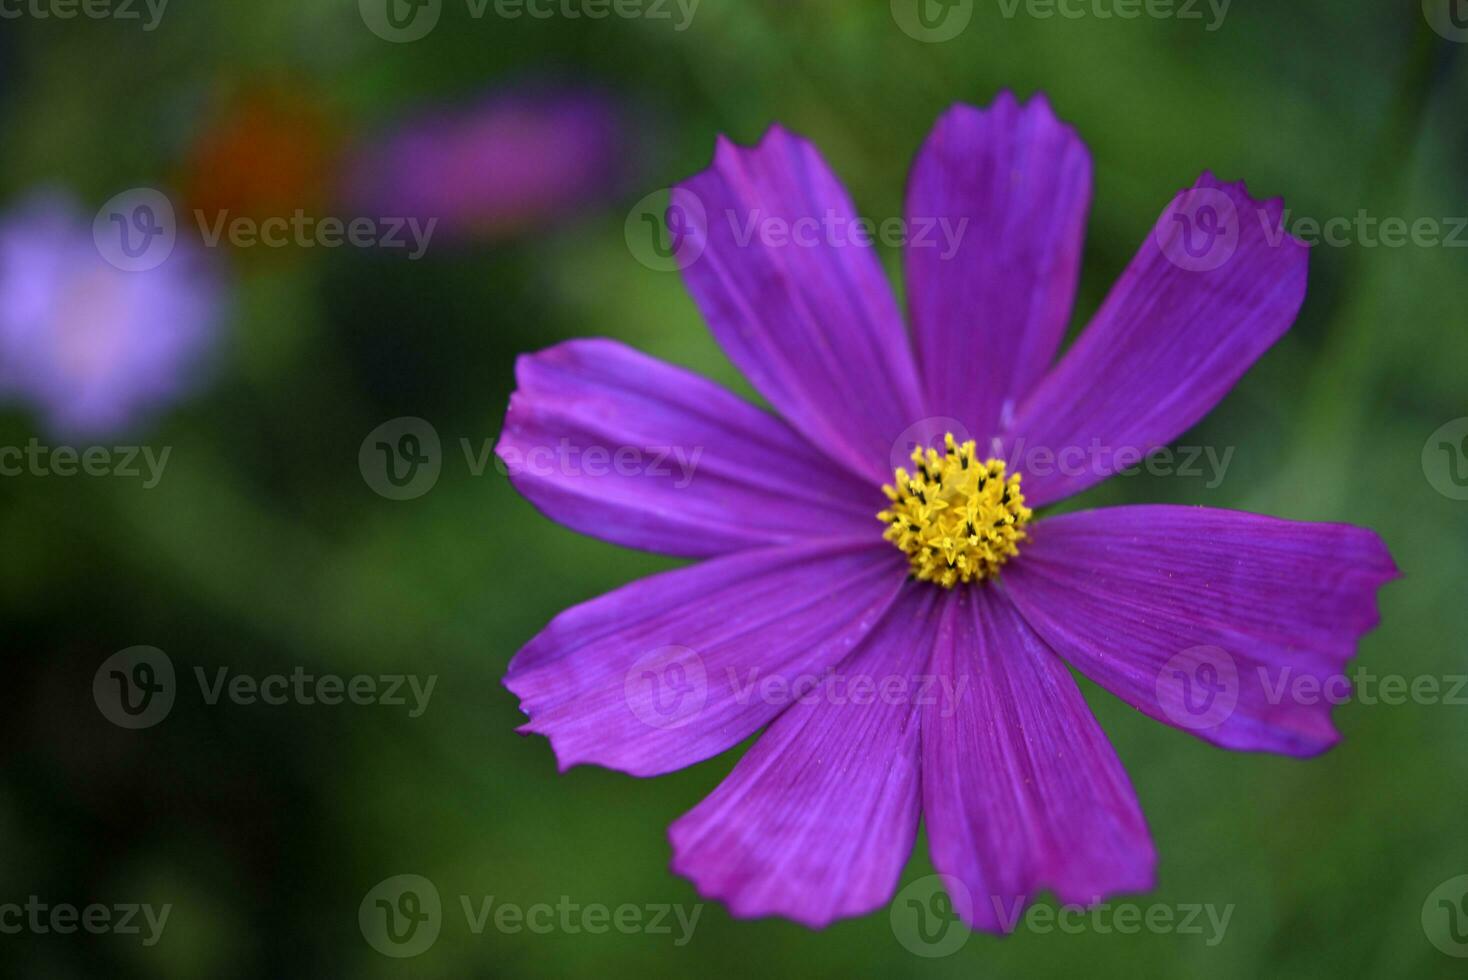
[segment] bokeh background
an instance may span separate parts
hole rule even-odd
[[[461,439],[478,454],[497,437],[518,354],[579,336],[610,336],[749,392],[707,334],[677,275],[641,262],[625,229],[639,199],[706,166],[718,133],[747,144],[776,120],[814,139],[870,217],[898,217],[908,162],[947,105],[1043,90],[1090,144],[1096,187],[1076,321],[1085,322],[1172,195],[1206,168],[1285,201],[1296,218],[1468,216],[1468,46],[1435,32],[1417,1],[1235,0],[1223,20],[1170,18],[1038,17],[979,0],[959,37],[931,44],[905,33],[885,0],[703,0],[683,31],[672,18],[472,18],[462,0],[449,0],[428,37],[392,44],[369,29],[354,0],[174,1],[151,32],[136,21],[23,17],[0,21],[0,208],[12,209],[41,187],[72,193],[87,217],[127,188],[157,187],[180,205],[251,214],[357,214],[346,187],[352,159],[416,120],[523,91],[590,90],[617,107],[618,139],[576,195],[519,213],[481,214],[463,234],[435,239],[420,260],[378,248],[207,248],[222,285],[220,339],[193,392],[106,438],[57,438],[24,398],[0,408],[0,443],[172,447],[162,481],[26,475],[0,479],[0,901],[172,903],[161,942],[116,935],[0,935],[0,973],[34,977],[896,975],[1451,976],[1464,968],[1429,942],[1421,916],[1429,892],[1468,869],[1468,704],[1349,704],[1336,711],[1343,744],[1310,762],[1228,754],[1139,716],[1087,683],[1085,688],[1134,780],[1161,853],[1159,887],[1138,904],[1236,906],[1222,943],[1173,932],[975,935],[952,956],[922,960],[901,944],[885,911],[817,933],[780,921],[740,922],[708,903],[688,944],[666,935],[470,932],[457,896],[517,903],[698,903],[693,887],[669,873],[665,826],[713,788],[743,750],[650,782],[587,768],[558,774],[547,742],[514,734],[522,717],[500,681],[510,656],[558,611],[673,563],[581,538],[539,517],[492,466],[475,475]],[[1383,626],[1363,640],[1355,667],[1410,678],[1468,674],[1468,503],[1438,491],[1422,453],[1435,429],[1468,414],[1468,247],[1374,244],[1357,238],[1313,250],[1309,298],[1297,326],[1184,443],[1237,448],[1222,485],[1184,477],[1112,480],[1077,503],[1185,502],[1376,527],[1407,574],[1382,593]],[[429,707],[206,704],[192,674],[436,674]],[[358,903],[385,877],[426,875],[445,899],[445,926],[430,951],[403,961],[378,954],[358,928]],[[114,652],[143,643],[167,652],[181,680],[168,718],[139,732],[112,725],[93,698],[93,674]],[[428,420],[443,440],[442,476],[430,492],[402,502],[377,494],[358,463],[364,437],[404,415]],[[921,839],[903,881],[932,873]],[[547,170],[572,152],[546,139]]]

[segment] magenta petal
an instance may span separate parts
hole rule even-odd
[[[935,869],[962,882],[970,893],[954,905],[976,929],[1010,932],[1024,908],[1042,889],[1051,888],[1062,903],[1092,904],[1111,893],[1152,888],[1156,855],[1140,807],[1126,775],[1062,661],[1034,633],[1008,600],[991,587],[963,588],[946,596],[932,668],[944,689],[956,692],[954,700],[926,705],[922,722],[924,815]]]
[[[890,546],[862,541],[742,552],[636,582],[561,614],[513,658],[505,681],[530,719],[523,730],[548,735],[562,769],[587,762],[645,777],[697,763],[742,741],[789,706],[802,680],[807,683],[842,660],[865,636],[893,602],[904,580],[905,566]]]
[[[810,695],[781,715],[712,794],[670,828],[675,871],[692,879],[702,896],[723,901],[737,917],[782,916],[818,929],[838,918],[864,914],[888,902],[914,842],[919,814],[920,676],[931,653],[932,617],[939,590],[911,583],[880,625],[846,664]],[[867,697],[859,691],[880,691],[885,683],[889,693]]]
[[[1004,569],[1003,586],[1036,631],[1077,669],[1140,711],[1226,748],[1306,756],[1325,750],[1339,738],[1330,720],[1331,707],[1349,693],[1343,672],[1360,635],[1377,624],[1376,590],[1399,574],[1385,546],[1375,532],[1345,525],[1299,523],[1243,513],[1171,506],[1133,506],[1089,511],[1045,519],[1034,526],[1020,556]]]
[[[636,157],[636,134],[624,104],[595,87],[541,87],[522,83],[501,85],[468,106],[420,111],[393,130],[370,138],[348,156],[339,179],[352,214],[381,216],[396,221],[412,218],[434,222],[435,241],[471,238],[497,239],[518,231],[540,230],[560,217],[592,210],[616,191]]]
[[[1142,455],[1171,441],[1201,419],[1234,385],[1250,366],[1292,325],[1305,297],[1309,248],[1282,230],[1282,203],[1253,201],[1242,184],[1224,184],[1205,173],[1194,188],[1174,200],[1080,338],[1021,405],[1008,436],[1010,454],[1025,474],[1024,490],[1032,505],[1039,506],[1075,493],[1137,463]]]
[[[719,343],[751,382],[795,428],[855,472],[876,481],[890,480],[889,457],[901,432],[924,417],[915,368],[897,303],[873,248],[854,224],[858,214],[845,191],[812,144],[775,126],[756,148],[739,148],[721,138],[712,168],[678,185],[672,204],[686,215],[692,259],[682,274]]]
[[[512,398],[497,452],[517,489],[552,519],[583,533],[625,545],[668,554],[699,557],[804,539],[872,535],[882,498],[879,492],[832,464],[781,421],[709,381],[609,340],[586,340],[567,343],[518,360],[518,389]]]
[[[1001,419],[1028,393],[1050,365],[1064,333],[1074,301],[1091,190],[1091,162],[1085,146],[1073,129],[1059,121],[1042,95],[1023,107],[1006,91],[986,111],[958,104],[941,118],[916,159],[909,182],[906,213],[913,234],[904,254],[911,316],[919,368],[933,414],[959,419],[972,428],[970,435],[984,442],[1000,433]],[[948,233],[921,234],[922,229],[935,221],[948,223]]]

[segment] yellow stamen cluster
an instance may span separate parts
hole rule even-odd
[[[883,536],[908,555],[914,577],[946,587],[995,578],[1003,564],[1018,553],[1018,543],[1024,540],[1032,511],[1026,507],[1018,473],[1006,476],[1005,462],[994,459],[977,461],[975,441],[957,444],[951,432],[945,436],[945,453],[915,448],[911,457],[917,472],[911,475],[903,467],[896,470],[895,485],[882,487],[892,504],[876,516],[888,526]]]

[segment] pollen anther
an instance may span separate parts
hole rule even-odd
[[[1003,565],[1018,553],[1018,544],[1028,536],[1025,529],[1032,515],[1020,490],[1020,474],[1007,475],[1005,462],[995,459],[977,460],[974,440],[958,444],[950,432],[944,438],[944,452],[916,447],[911,457],[916,472],[910,475],[904,467],[896,470],[894,484],[882,487],[892,504],[876,516],[888,527],[883,536],[909,556],[913,577],[951,589],[958,584],[995,579]]]

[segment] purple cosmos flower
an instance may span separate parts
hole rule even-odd
[[[856,221],[851,201],[812,145],[777,127],[753,150],[720,142],[712,167],[677,188],[672,201],[690,245],[684,277],[720,344],[781,417],[752,406],[707,381],[606,340],[573,341],[523,359],[498,450],[520,491],[553,520],[619,544],[705,561],[630,585],[560,615],[513,659],[506,681],[530,719],[525,729],[548,736],[562,768],[588,762],[646,777],[700,762],[766,729],[714,794],[672,825],[673,868],[740,916],[780,915],[814,926],[881,907],[891,896],[923,818],[934,862],[969,925],[996,931],[1043,888],[1075,904],[1153,885],[1155,853],[1135,792],[1067,670],[1067,663],[1141,711],[1227,749],[1312,756],[1336,742],[1328,698],[1292,698],[1293,678],[1335,687],[1360,635],[1377,624],[1376,589],[1398,574],[1384,544],[1370,530],[1179,506],[1126,506],[1046,517],[1032,512],[1095,484],[1192,427],[1291,325],[1306,295],[1307,248],[1281,231],[1282,207],[1206,175],[1174,201],[1078,341],[1055,359],[1073,304],[1092,175],[1086,147],[1040,97],[1023,106],[1006,93],[987,111],[959,105],[943,116],[917,158],[906,197],[908,330],[873,249],[844,235],[797,233]],[[917,229],[937,217],[967,222],[955,250],[922,247]],[[651,463],[702,449],[693,477]],[[749,232],[759,223],[779,222],[780,236]]]
[[[470,107],[426,114],[360,148],[348,168],[345,191],[354,206],[384,217],[438,219],[438,233],[453,237],[499,238],[563,215],[614,190],[624,166],[627,137],[625,116],[617,104],[597,90],[564,88],[540,90],[503,90]]]
[[[126,271],[105,260],[93,235],[93,223],[72,198],[55,191],[34,194],[0,222],[0,397],[25,401],[35,408],[47,429],[58,436],[103,436],[123,431],[186,394],[199,382],[204,361],[217,343],[221,317],[220,286],[197,250],[181,239],[165,262],[145,271]]]

